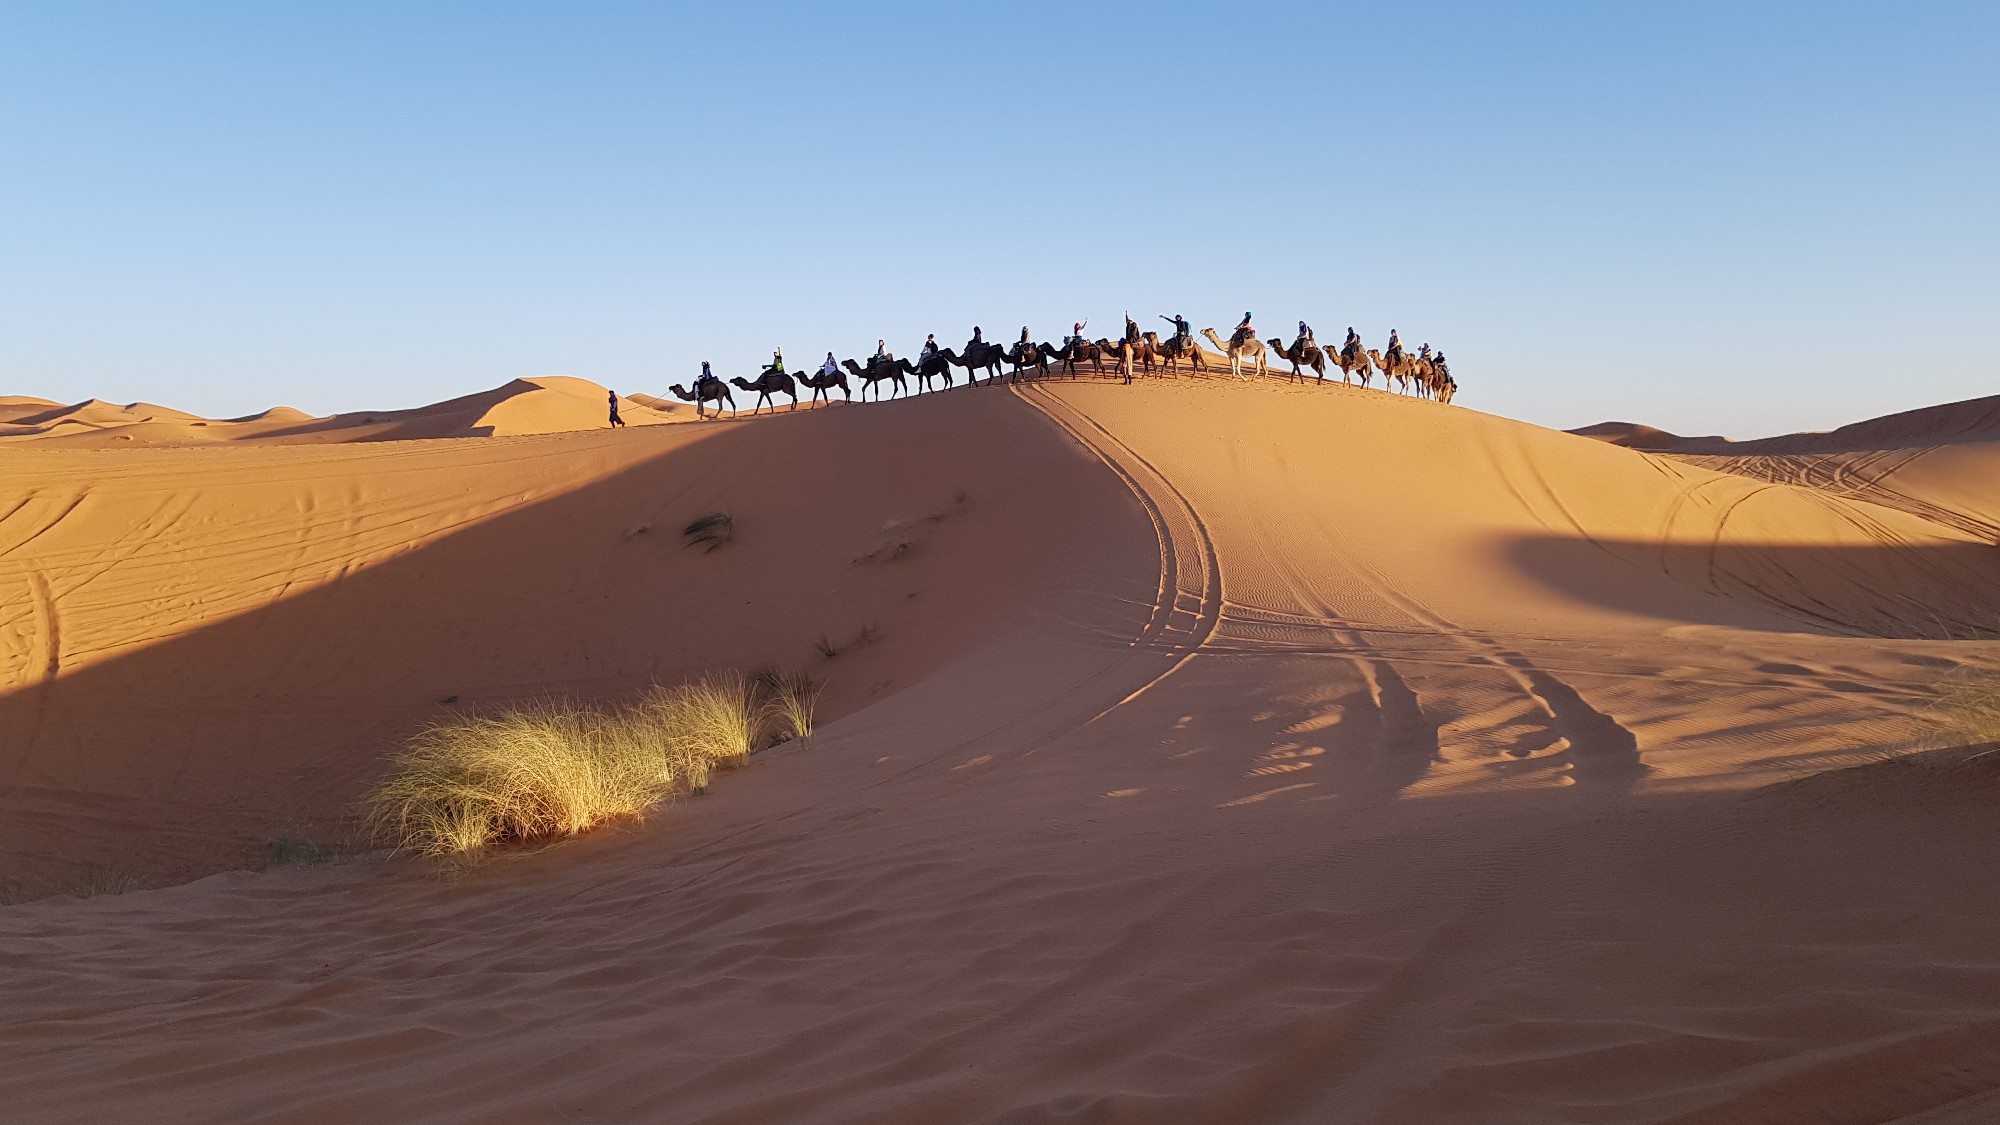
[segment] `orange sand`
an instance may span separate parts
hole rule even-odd
[[[2000,1117],[2000,765],[1925,756],[1927,687],[1952,668],[2000,668],[2000,444],[1943,407],[1930,445],[1907,422],[1881,428],[1885,445],[1661,455],[1369,390],[1222,378],[990,388],[738,422],[577,433],[591,386],[511,388],[365,422],[241,421],[244,437],[190,448],[66,449],[46,403],[0,400],[38,438],[1,447],[0,869],[35,894],[94,862],[188,883],[114,898],[42,900],[0,910],[0,1101],[15,1120],[1098,1122],[1989,1121]],[[393,857],[264,873],[233,870],[279,830],[332,831],[395,742],[435,716],[554,692],[607,701],[700,669],[802,667],[828,684],[822,733],[638,824],[440,877],[432,865]],[[138,426],[193,426],[153,407],[71,410],[98,440]],[[684,547],[678,528],[713,509],[735,517],[738,538],[710,555]],[[286,438],[474,435],[484,428],[527,436],[270,448]],[[868,627],[878,639],[827,660],[813,646]]]

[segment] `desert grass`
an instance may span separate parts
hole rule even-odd
[[[1970,744],[2000,743],[2000,670],[1965,671],[1936,685],[1930,710],[1932,720],[1952,737]]]
[[[767,726],[772,728],[775,736],[784,741],[796,740],[804,744],[809,743],[815,727],[815,712],[821,687],[803,673],[765,671],[757,676],[753,685],[760,699]]]
[[[495,715],[444,722],[420,734],[395,758],[391,773],[365,799],[369,824],[402,847],[431,855],[475,852],[495,842],[537,840],[578,834],[612,820],[637,817],[692,779],[685,778],[634,717],[552,700]]]
[[[655,686],[645,697],[637,712],[650,737],[657,738],[661,754],[675,768],[688,772],[694,792],[705,792],[710,772],[742,765],[755,748],[763,727],[763,713],[752,684],[737,672],[707,676],[675,686]]]

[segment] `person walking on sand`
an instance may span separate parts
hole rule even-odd
[[[612,428],[620,428],[626,426],[620,415],[619,400],[615,390],[608,390],[609,424]]]

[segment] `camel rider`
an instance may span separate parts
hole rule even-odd
[[[1362,341],[1352,326],[1347,329],[1347,335],[1342,350],[1342,355],[1351,355],[1358,354],[1362,347]]]
[[[1029,328],[1026,326],[1022,326],[1020,337],[1017,343],[1017,347],[1025,349],[1032,344]]]
[[[1385,358],[1402,356],[1402,346],[1397,331],[1392,328],[1385,354]]]
[[[937,354],[939,350],[935,340],[934,334],[928,334],[925,342],[918,355],[918,366],[921,367],[932,360]]]
[[[839,372],[839,367],[833,352],[829,351],[820,369],[820,375],[825,376],[833,376]]]
[[[1426,341],[1420,347],[1417,359],[1427,361],[1431,359],[1431,346]]]
[[[1088,322],[1087,317],[1082,320],[1074,323],[1072,335],[1069,338],[1069,342],[1073,344],[1082,341],[1084,337],[1083,334]]]
[[[878,338],[878,345],[876,350],[870,361],[870,366],[872,366],[888,361],[889,357],[886,348],[886,340]]]
[[[975,326],[972,337],[968,343],[966,349],[967,352],[972,352],[978,349],[983,348],[984,344],[982,331],[979,326]]]
[[[1190,328],[1185,318],[1179,315],[1169,318],[1162,314],[1159,319],[1165,320],[1174,325],[1174,339],[1178,341],[1185,340],[1190,337]]]
[[[1247,311],[1234,332],[1234,338],[1240,342],[1255,338],[1256,332],[1252,324],[1252,313]]]
[[[1307,323],[1302,320],[1298,324],[1298,330],[1300,339],[1307,343],[1317,343],[1312,330]]]
[[[701,374],[697,382],[697,392],[706,385],[719,382],[718,377],[713,374],[709,361],[704,360],[701,364]]]
[[[784,361],[781,348],[774,350],[773,359],[767,370],[768,373],[775,373],[780,374],[784,373]]]

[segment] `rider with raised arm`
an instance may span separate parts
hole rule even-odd
[[[1072,335],[1068,338],[1071,344],[1081,342],[1084,338],[1083,334],[1088,322],[1088,317],[1074,323]]]
[[[1184,341],[1190,337],[1190,326],[1183,316],[1177,314],[1170,318],[1161,313],[1160,318],[1174,325],[1174,332],[1173,339],[1177,341]]]

